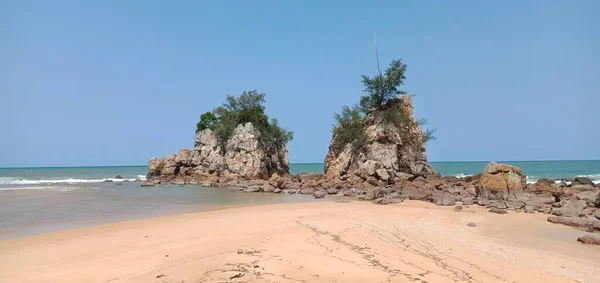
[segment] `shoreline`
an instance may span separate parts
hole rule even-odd
[[[352,201],[346,202],[325,201],[315,202],[253,205],[126,221],[53,232],[0,242],[0,281],[7,282],[150,282],[230,282],[233,276],[240,276],[244,282],[287,281],[299,280],[329,282],[385,281],[404,282],[417,279],[432,282],[460,281],[507,282],[592,282],[600,276],[600,248],[577,244],[575,235],[587,234],[569,227],[547,223],[544,214],[509,213],[519,216],[493,214],[473,205],[460,212],[454,212],[451,207],[444,207],[421,201],[411,201],[385,206],[376,206],[369,202]],[[466,226],[468,222],[475,222],[477,227]]]

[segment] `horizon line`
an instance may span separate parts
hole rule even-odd
[[[0,169],[33,169],[56,168],[92,168],[115,167],[144,167],[148,165],[143,164],[138,165],[79,165],[57,166],[16,166],[8,167],[0,166]],[[578,161],[600,161],[600,159],[548,159],[546,160],[483,160],[461,161],[429,161],[429,163],[472,163],[493,162],[491,161],[500,162],[555,162]],[[324,162],[291,162],[288,164],[306,164],[304,165],[313,164],[324,164]]]

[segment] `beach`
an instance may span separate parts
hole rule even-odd
[[[577,244],[575,238],[587,232],[548,223],[544,214],[510,213],[506,215],[493,214],[476,207],[467,207],[461,212],[454,212],[452,207],[442,207],[423,202],[411,201],[380,207],[369,202],[338,200],[332,201],[257,205],[113,223],[48,233],[0,242],[0,282],[595,282],[600,276],[600,247]],[[467,223],[476,223],[474,228]]]

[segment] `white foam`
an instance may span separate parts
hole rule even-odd
[[[0,185],[33,185],[56,184],[68,184],[91,183],[98,183],[105,182],[106,180],[110,180],[113,182],[134,181],[137,179],[118,179],[114,178],[96,179],[77,179],[69,178],[65,179],[49,180],[33,180],[23,179],[11,177],[0,177]],[[145,180],[145,178],[143,179],[140,180]]]
[[[0,187],[0,191],[17,190],[38,190],[47,189],[51,189],[58,188],[55,186],[45,186],[47,187],[41,186],[34,186],[30,187],[24,186],[26,187],[21,186],[19,187]]]
[[[467,177],[472,176],[472,174],[468,174],[461,173],[453,175],[452,176],[459,178],[463,178]]]

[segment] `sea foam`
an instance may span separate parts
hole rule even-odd
[[[72,178],[49,180],[34,180],[26,179],[11,177],[0,177],[0,185],[33,185],[56,184],[68,184],[91,183],[100,183],[109,180],[113,182],[118,182],[129,181],[133,182],[137,179],[118,179],[114,178],[94,179],[76,179]],[[138,178],[142,181],[146,179],[145,176],[139,175]]]

